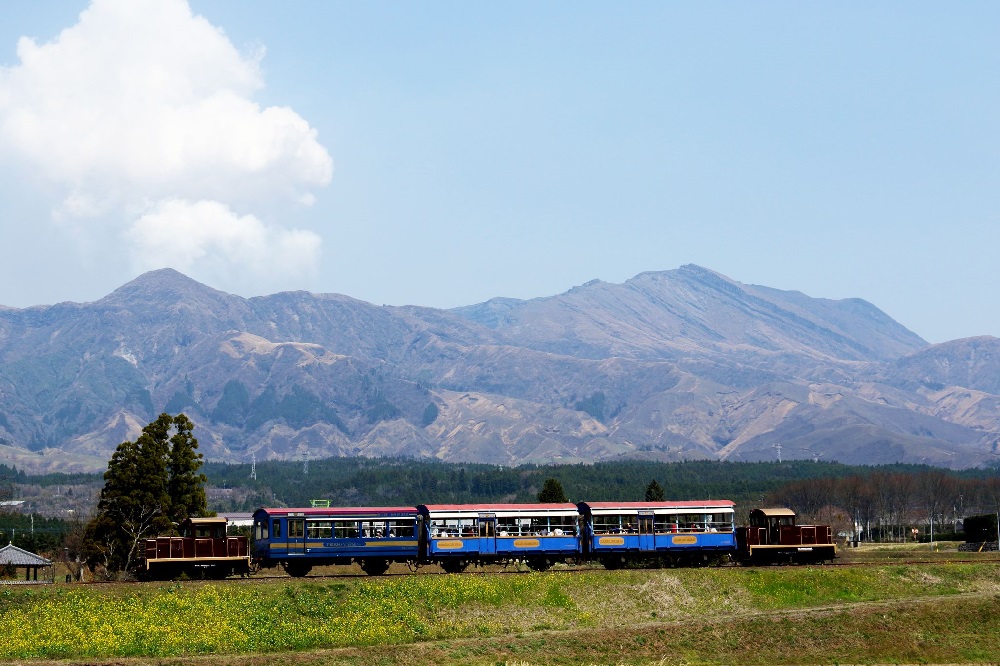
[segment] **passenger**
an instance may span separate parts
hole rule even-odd
[[[559,528],[557,528],[552,532],[553,536],[563,536],[564,534],[563,530]]]

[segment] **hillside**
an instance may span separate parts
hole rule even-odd
[[[983,337],[931,346],[866,301],[814,299],[799,293],[741,284],[704,268],[687,265],[677,270],[642,274],[620,285],[595,281],[556,296],[530,300],[498,299],[452,310],[377,306],[340,295],[291,292],[247,299],[214,290],[169,269],[147,273],[94,303],[0,309],[0,459],[34,471],[100,469],[120,441],[131,438],[160,411],[185,412],[195,421],[203,452],[212,460],[293,459],[362,455],[515,464],[629,459],[677,460],[688,459],[771,460],[780,456],[852,463],[921,462],[957,468],[993,462],[1000,434],[999,340]]]

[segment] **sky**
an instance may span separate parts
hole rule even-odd
[[[531,298],[554,295],[596,278],[612,283],[694,262],[736,280],[828,298],[864,298],[931,343],[1000,332],[1000,3],[590,2],[435,3],[223,0],[49,0],[44,3],[7,3],[0,11],[0,304],[13,307],[98,299],[147,270],[170,266],[210,286],[246,297],[296,289],[339,293],[377,304],[455,307],[498,297]]]

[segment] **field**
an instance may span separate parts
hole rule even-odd
[[[198,666],[349,664],[469,664],[527,666],[537,664],[664,664],[990,663],[1000,661],[1000,562],[984,555],[956,563],[954,548],[935,551],[924,547],[873,547],[843,552],[843,559],[867,562],[866,566],[672,569],[460,575],[404,574],[376,578],[254,579],[224,583],[197,581],[134,585],[85,585],[11,586],[0,589],[0,660],[137,663],[190,664]],[[932,561],[915,565],[898,562],[901,557],[926,556]]]

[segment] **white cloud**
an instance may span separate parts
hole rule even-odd
[[[135,211],[175,209],[159,201],[218,201],[245,210],[265,202],[308,205],[315,199],[311,191],[330,182],[333,162],[311,126],[289,107],[262,107],[250,98],[264,86],[259,64],[264,52],[241,54],[220,29],[192,13],[185,0],[95,0],[74,25],[46,44],[22,37],[17,46],[19,65],[0,69],[0,157],[29,164],[34,172],[63,188],[64,200],[52,209],[58,219],[91,220],[93,224],[131,224]],[[202,243],[202,261],[238,260],[237,243]],[[251,246],[260,235],[252,223],[225,227],[234,233],[246,231]],[[289,230],[286,239],[306,237],[314,255],[317,235]],[[147,229],[145,215],[126,237],[136,241],[135,229]],[[183,224],[176,215],[160,216],[160,223]]]
[[[134,248],[132,259],[134,269],[144,271],[169,266],[216,284],[238,283],[251,287],[286,282],[293,286],[298,279],[308,278],[317,265],[321,241],[318,235],[309,231],[284,229],[266,225],[252,215],[239,216],[223,204],[212,201],[189,202],[182,200],[161,201],[139,218],[126,233]]]

